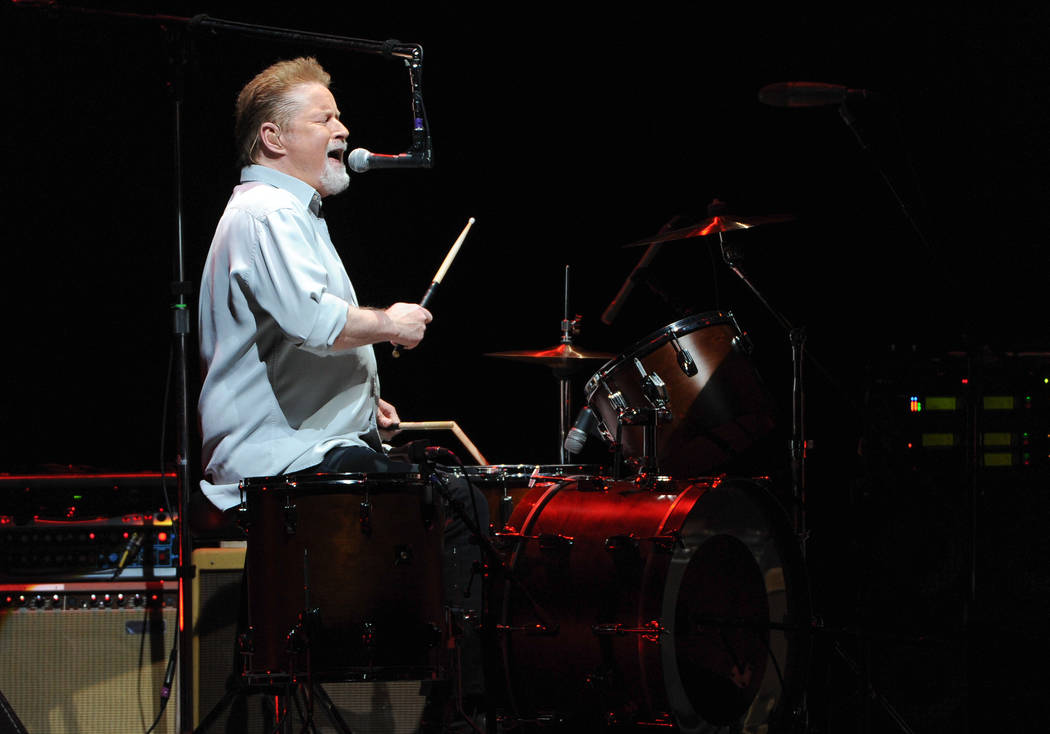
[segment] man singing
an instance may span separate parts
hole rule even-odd
[[[205,374],[199,401],[205,469],[201,487],[207,500],[191,510],[191,524],[207,528],[220,512],[240,504],[239,480],[297,472],[405,472],[413,465],[388,459],[382,443],[395,433],[399,419],[394,407],[380,398],[373,344],[388,341],[409,349],[420,343],[432,315],[419,304],[399,303],[382,310],[360,307],[348,274],[332,242],[320,207],[323,198],[343,192],[350,184],[345,162],[348,133],[329,88],[330,77],[313,58],[299,58],[274,64],[249,81],[237,98],[235,131],[242,167],[240,179],[218,224],[204,268],[199,303],[200,350]],[[476,611],[480,606],[480,583],[465,597],[482,556],[467,523],[450,513],[444,532],[444,567],[445,603],[451,608]],[[462,693],[469,697],[483,694],[480,641],[469,624],[460,637]],[[453,504],[473,509],[473,526],[487,525],[488,511],[484,496],[461,477],[448,483]]]
[[[321,199],[346,191],[350,179],[344,163],[348,133],[329,87],[330,76],[313,58],[299,58],[273,64],[246,85],[237,98],[235,132],[243,171],[219,223],[204,267],[199,306],[200,351],[205,373],[199,403],[203,440],[204,494],[221,511],[239,503],[238,481],[246,477],[275,475],[309,469],[321,471],[383,471],[388,466],[381,442],[392,435],[399,419],[393,407],[380,398],[373,343],[389,341],[411,349],[421,341],[432,314],[418,304],[398,303],[383,310],[360,307],[353,287],[329,234],[321,209]]]

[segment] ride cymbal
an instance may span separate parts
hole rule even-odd
[[[662,233],[624,245],[624,247],[635,247],[711,235],[726,232],[750,228],[761,225],[793,221],[794,217],[790,215],[774,215],[742,217],[731,215],[716,215],[705,218],[696,224]]]

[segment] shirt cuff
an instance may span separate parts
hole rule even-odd
[[[311,329],[305,338],[302,347],[315,352],[325,352],[330,348],[345,326],[348,316],[349,306],[348,302],[328,292],[322,292],[317,311],[317,316]]]

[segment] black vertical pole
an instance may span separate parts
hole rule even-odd
[[[186,39],[183,33],[169,30],[171,76],[169,90],[172,96],[174,173],[174,212],[175,220],[173,302],[173,336],[175,340],[175,380],[177,420],[176,441],[176,471],[178,483],[178,535],[179,539],[178,608],[178,640],[179,674],[177,690],[178,732],[185,733],[193,732],[193,673],[194,667],[192,637],[192,583],[195,570],[192,565],[192,543],[187,527],[192,486],[190,455],[191,440],[188,365],[188,342],[191,331],[191,312],[187,299],[193,289],[186,279],[183,230],[182,149],[182,105],[184,96],[185,48]]]

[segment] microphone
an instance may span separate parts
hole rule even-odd
[[[813,82],[782,82],[765,85],[758,93],[758,99],[763,104],[780,107],[809,107],[841,104],[852,99],[874,99],[877,95],[873,91],[862,89],[851,89],[841,85]]]
[[[111,580],[119,577],[127,565],[137,557],[138,553],[142,546],[146,536],[146,532],[137,530],[131,532],[127,543],[119,559]]]
[[[566,451],[572,454],[579,454],[582,450],[588,438],[588,434],[592,433],[596,424],[596,418],[590,407],[584,406],[579,413],[574,425],[567,433],[564,443],[564,447]]]
[[[377,154],[363,148],[356,148],[349,153],[347,161],[349,168],[356,173],[362,173],[372,170],[406,168],[432,168],[431,154],[429,150],[417,151],[394,155],[384,154]]]

